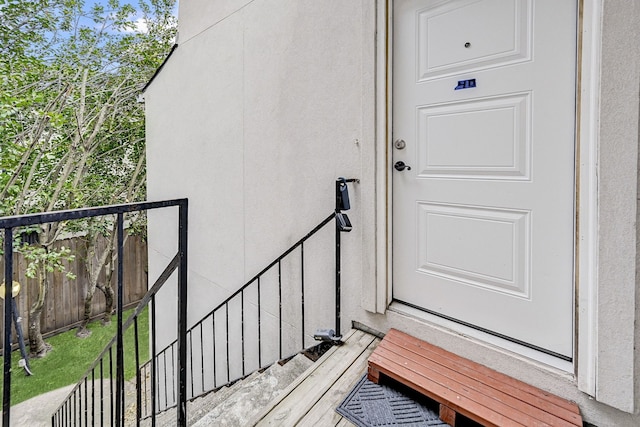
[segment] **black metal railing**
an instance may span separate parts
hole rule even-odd
[[[357,180],[340,178],[336,183],[336,209],[310,231],[223,301],[219,303],[200,320],[187,330],[188,355],[187,368],[188,399],[192,399],[217,390],[273,363],[288,358],[317,343],[309,332],[308,323],[313,321],[317,327],[334,324],[335,330],[326,331],[321,336],[338,343],[340,336],[341,260],[341,232],[350,231],[352,225],[343,211],[350,208],[346,184]],[[177,340],[166,346],[141,368],[143,378],[150,379],[145,387],[147,399],[143,399],[142,418],[151,418],[155,424],[156,413],[172,409],[178,402],[172,387],[176,380],[175,364]],[[334,220],[335,225],[335,258],[328,252],[324,241],[314,247],[309,241]],[[314,276],[320,273],[324,278],[309,278],[305,267],[310,268],[313,262]],[[328,311],[318,305],[320,299],[330,303]],[[329,229],[323,237],[328,240],[333,236]],[[335,290],[335,300],[331,297]]]
[[[186,199],[132,204],[30,215],[0,219],[0,227],[5,229],[5,282],[9,283],[13,276],[12,249],[13,228],[105,215],[117,215],[117,333],[51,417],[52,426],[127,425],[156,425],[157,415],[176,407],[173,423],[184,427],[187,422],[187,401],[222,387],[315,344],[317,338],[340,342],[341,232],[351,230],[351,224],[344,211],[350,209],[347,184],[358,180],[339,178],[336,182],[336,209],[298,241],[187,330],[187,231],[188,205]],[[123,321],[122,301],[123,287],[124,213],[170,207],[179,207],[178,251],[127,320]],[[156,295],[176,270],[178,274],[177,328],[175,340],[158,352],[159,331],[164,338],[168,330],[156,331]],[[11,352],[6,351],[4,362],[3,426],[10,426],[11,384],[10,380]],[[138,322],[145,308],[150,314],[149,330],[150,359],[146,362],[140,358]],[[124,353],[124,332],[133,333],[133,349],[126,348],[135,354],[135,378],[125,378]],[[5,348],[10,348],[11,332],[11,311],[5,302]],[[310,326],[321,327],[334,324],[334,330],[325,329],[319,334],[309,334]],[[327,226],[333,219],[335,223],[335,235]],[[5,301],[11,302],[11,294],[7,292]],[[335,251],[329,250],[333,240]]]
[[[302,344],[294,352],[304,349],[305,335],[304,267],[305,259],[304,252],[305,242],[332,221],[335,215],[332,213],[310,232],[207,314],[187,331],[187,340],[189,351],[187,366],[188,398],[194,398],[219,388],[250,373],[291,355],[289,351],[283,348],[284,342],[282,337],[284,324],[283,313],[283,264],[289,255],[295,252],[299,255],[300,283],[300,308],[299,339]],[[177,401],[172,387],[175,378],[176,340],[161,350],[156,357],[142,366],[142,374],[143,378],[151,378],[153,372],[157,373],[158,381],[156,395],[159,401],[155,402],[151,399],[144,407],[143,417],[152,416],[157,408],[162,411],[173,407]],[[277,336],[272,337],[273,330],[268,333],[270,344],[277,343],[277,349],[268,352],[270,357],[265,357],[264,330],[265,302],[264,304],[265,283],[264,276],[271,272],[276,276],[277,286],[270,286],[272,293],[277,294],[277,303],[271,305],[278,323]],[[248,344],[247,336],[251,328],[255,329],[255,340]],[[249,363],[248,356],[249,348],[254,352],[256,358]],[[150,385],[144,389],[153,390]],[[231,359],[236,360],[236,367]]]
[[[52,425],[104,425],[120,426],[124,424],[125,408],[124,348],[123,335],[125,330],[133,323],[136,336],[134,340],[137,364],[140,364],[137,334],[137,319],[142,311],[153,299],[156,293],[174,271],[178,269],[178,343],[179,353],[186,355],[187,255],[187,229],[188,203],[187,198],[157,202],[146,202],[17,216],[0,218],[0,228],[4,229],[4,247],[5,283],[12,283],[14,274],[13,263],[13,230],[19,227],[40,225],[100,216],[115,215],[117,230],[117,334],[74,389],[52,418]],[[178,251],[154,286],[149,290],[130,318],[123,324],[123,306],[124,284],[123,270],[124,256],[124,214],[163,208],[178,207],[179,211]],[[10,426],[11,400],[11,350],[11,335],[12,301],[11,286],[6,286],[4,313],[4,349],[3,404],[2,425],[6,427]],[[178,376],[181,386],[178,390],[177,401],[186,403],[186,373],[185,364],[186,356],[177,362],[183,375]],[[186,405],[179,405],[178,418],[184,422],[186,415],[182,410]],[[104,422],[108,411],[109,423]],[[141,379],[137,377],[137,383],[141,384]],[[96,382],[101,386],[96,390]]]

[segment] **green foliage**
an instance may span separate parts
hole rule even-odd
[[[124,0],[109,0],[107,4],[88,4],[83,0],[0,0],[0,216],[11,215],[139,201],[146,198],[144,115],[143,107],[137,100],[140,91],[168,53],[175,37],[176,25],[174,14],[175,0],[139,0],[133,5]],[[68,249],[54,244],[65,233],[83,231],[91,238],[113,232],[113,219],[95,218],[74,223],[52,224],[36,227],[39,244],[25,245],[17,238],[14,244],[16,252],[22,252],[29,261],[26,273],[28,277],[40,277],[38,303],[32,306],[30,315],[38,319],[48,290],[42,278],[46,272],[63,271],[65,264],[74,258]],[[144,233],[143,214],[127,220],[135,225],[131,229]]]
[[[20,246],[20,251],[28,262],[25,274],[26,277],[33,278],[37,278],[38,267],[42,266],[45,272],[65,272],[65,267],[64,263],[73,261],[75,258],[70,249],[62,246],[54,251],[49,251],[44,247],[37,245],[25,245]],[[71,279],[75,279],[75,275],[71,271],[67,271],[66,276]]]
[[[140,0],[136,7],[118,0],[110,0],[107,6],[96,4],[88,7],[81,0],[0,0],[0,172],[0,215],[12,215],[32,212],[107,204],[145,199],[144,168],[137,170],[138,161],[144,157],[144,107],[136,101],[139,92],[168,52],[175,36],[174,0]]]
[[[81,0],[0,0],[0,153],[0,216],[137,201],[146,198],[144,158],[144,108],[136,99],[141,89],[169,51],[175,37],[176,23],[173,14],[175,0],[140,0],[135,7],[119,0],[110,0],[107,5],[95,4],[89,7]],[[59,227],[41,229],[43,246],[50,244],[60,235]],[[54,263],[65,254],[44,256],[34,248],[32,255]]]

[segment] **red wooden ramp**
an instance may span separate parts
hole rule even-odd
[[[368,378],[378,384],[381,374],[400,382],[438,402],[440,406],[440,418],[452,426],[456,426],[456,414],[461,414],[486,426],[582,426],[582,419],[576,404],[459,356],[392,328],[370,357],[368,363]]]

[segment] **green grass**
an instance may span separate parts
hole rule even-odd
[[[46,340],[53,347],[46,357],[41,359],[30,359],[30,366],[33,376],[26,376],[22,368],[18,367],[19,351],[12,352],[11,404],[14,405],[46,392],[78,382],[103,349],[115,335],[117,329],[116,316],[113,317],[111,324],[103,327],[100,321],[95,321],[88,325],[92,333],[89,337],[83,339],[75,337],[76,329],[57,335]],[[125,370],[125,378],[129,379],[135,377],[134,325],[125,332],[124,340]],[[141,364],[149,359],[148,309],[141,313],[138,322],[140,360]],[[124,323],[133,310],[127,310],[122,314]],[[113,374],[115,378],[115,363],[116,353],[114,345],[113,352]],[[96,378],[99,378],[99,365],[96,371]],[[108,355],[104,365],[106,371],[108,360]],[[104,376],[108,377],[108,372],[104,372]],[[3,386],[0,382],[0,392]]]

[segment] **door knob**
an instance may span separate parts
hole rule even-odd
[[[394,168],[398,171],[402,171],[406,169],[411,171],[411,167],[407,165],[402,161],[398,161],[394,164]]]

